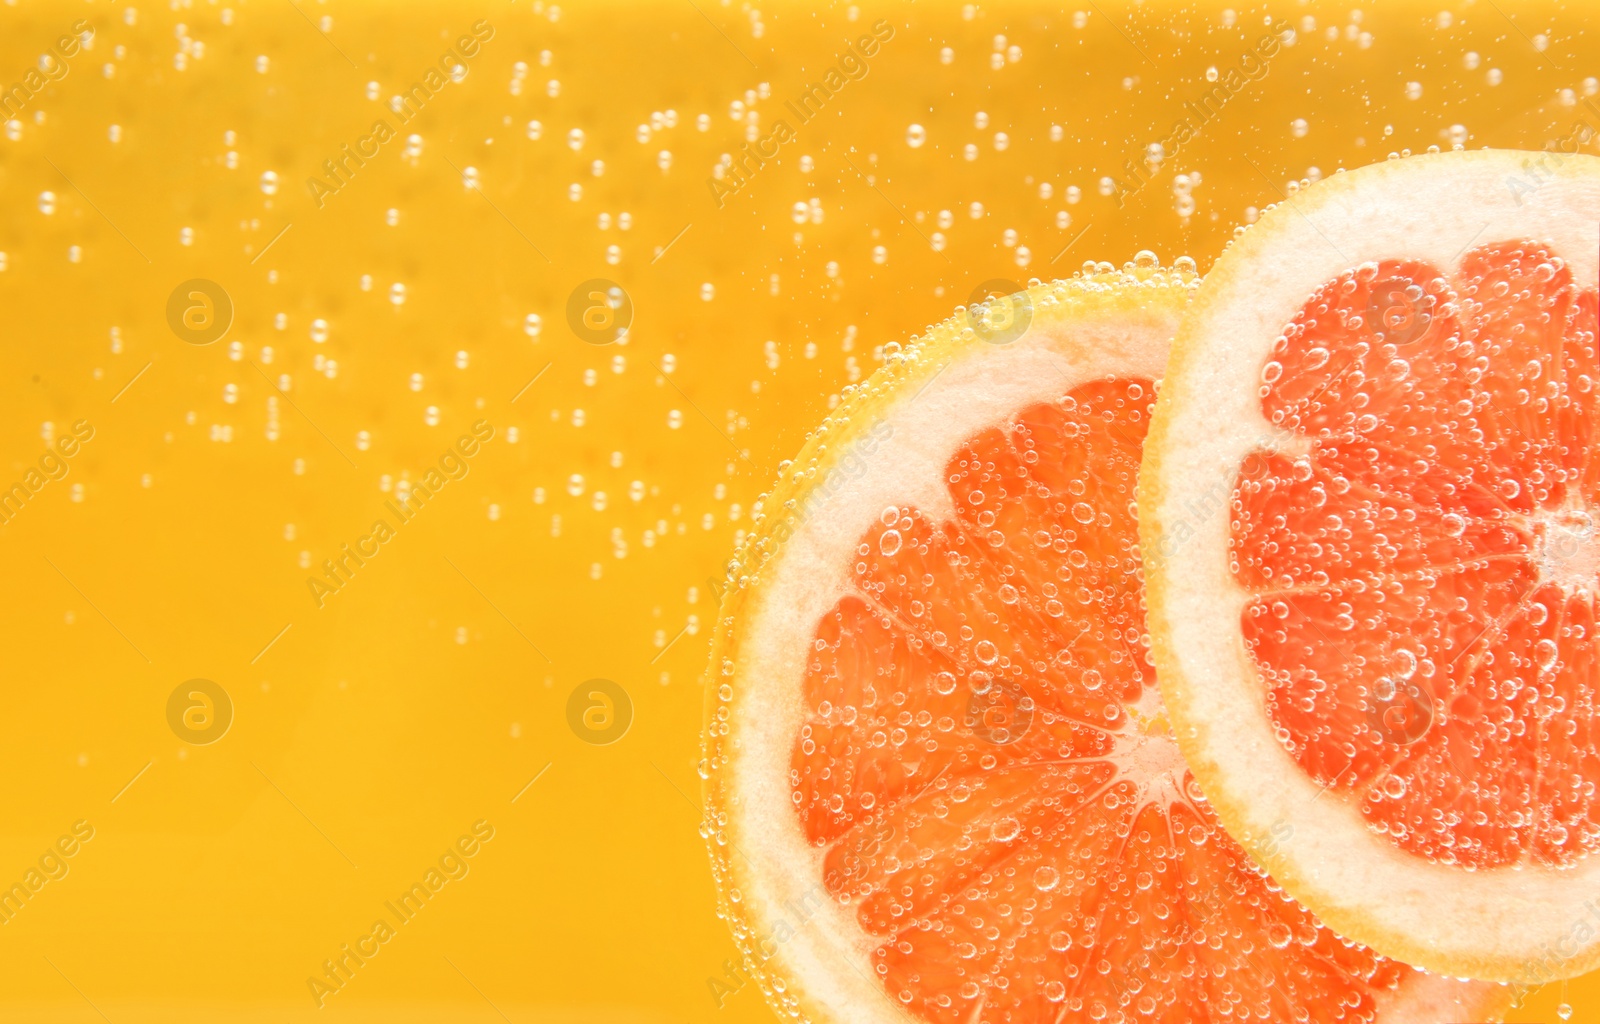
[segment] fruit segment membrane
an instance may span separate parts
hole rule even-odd
[[[825,616],[815,635],[804,684],[805,718],[791,755],[792,800],[807,838],[819,849],[825,885],[856,917],[887,995],[927,1021],[1360,1021],[1375,1020],[1374,992],[1399,986],[1413,970],[1337,938],[1259,872],[1218,825],[1183,764],[1161,710],[1145,629],[1133,488],[1153,398],[1151,381],[1119,379],[1090,382],[974,437],[948,462],[947,485],[955,516],[942,522],[916,508],[890,506],[859,543],[850,592]]]
[[[1280,742],[1332,799],[1352,800],[1372,827],[1406,852],[1437,862],[1479,869],[1509,864],[1570,865],[1600,845],[1597,809],[1595,595],[1600,586],[1600,461],[1592,458],[1600,381],[1596,349],[1596,292],[1591,282],[1577,282],[1560,256],[1537,242],[1516,240],[1471,249],[1453,273],[1423,263],[1391,260],[1362,265],[1325,284],[1282,331],[1260,373],[1261,410],[1282,438],[1248,458],[1233,490],[1232,573],[1250,595],[1241,618],[1245,642],[1267,688],[1266,706]]]

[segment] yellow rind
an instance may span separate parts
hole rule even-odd
[[[1208,725],[1194,713],[1190,681],[1172,644],[1168,568],[1157,556],[1161,537],[1158,512],[1167,496],[1158,469],[1169,431],[1172,406],[1191,397],[1170,385],[1160,389],[1147,438],[1137,488],[1141,552],[1145,567],[1147,621],[1160,689],[1180,750],[1201,789],[1224,827],[1282,888],[1337,933],[1390,957],[1448,977],[1536,985],[1600,969],[1600,946],[1569,960],[1561,976],[1529,976],[1526,958],[1510,955],[1445,956],[1402,933],[1381,927],[1296,868],[1294,861],[1282,847],[1250,834],[1245,809],[1221,784],[1222,765],[1206,754]],[[1300,193],[1295,202],[1303,205],[1280,204],[1265,211],[1260,220],[1237,237],[1213,266],[1184,315],[1170,353],[1165,381],[1180,382],[1195,372],[1203,356],[1197,332],[1205,314],[1220,305],[1234,283],[1247,279],[1263,259],[1272,259],[1269,248],[1274,232],[1293,218],[1306,217],[1338,199],[1356,196],[1382,178],[1392,164],[1379,163],[1333,176]],[[1487,150],[1419,155],[1407,161],[1504,160],[1506,151]],[[1583,173],[1593,174],[1594,156],[1565,156],[1552,173],[1575,175],[1574,164],[1584,165]],[[1536,161],[1548,154],[1519,154]]]

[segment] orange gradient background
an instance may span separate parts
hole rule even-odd
[[[1438,145],[1540,148],[1584,116],[1598,128],[1596,12],[1581,4],[1196,4],[581,2],[6,3],[0,6],[0,89],[11,89],[80,20],[93,37],[4,125],[0,156],[0,482],[22,480],[49,444],[88,420],[94,437],[0,529],[4,703],[0,769],[0,885],[20,880],[76,821],[94,835],[0,932],[0,1019],[24,1021],[594,1021],[731,1024],[772,1019],[754,987],[716,994],[734,947],[719,920],[698,825],[701,676],[722,568],[754,502],[842,387],[873,372],[884,346],[946,316],[983,281],[1069,275],[1087,259],[1123,263],[1141,248],[1210,265],[1239,227],[1296,181]],[[1280,22],[1295,40],[1122,205],[1101,192],[1240,57]],[[320,607],[307,581],[371,526],[478,422],[495,434]],[[493,32],[451,81],[331,195],[306,184],[390,111],[388,104],[479,23]],[[595,277],[625,288],[635,316],[625,344],[591,345],[568,327],[567,296]],[[187,744],[167,722],[168,695],[195,677],[217,682],[234,704],[228,733],[210,745]],[[783,107],[880,20],[893,29],[867,70],[802,126]],[[235,309],[222,340],[194,346],[168,326],[168,296],[191,278],[217,282]],[[619,741],[595,746],[568,721],[568,695],[596,677],[620,686],[633,719]],[[385,910],[479,822],[494,833],[409,924]],[[320,1011],[306,980],[386,916],[396,933]],[[712,168],[784,119],[794,131],[776,160],[718,203]],[[1578,1021],[1600,1017],[1600,980],[1567,986]],[[1554,1021],[1561,985],[1533,994],[1514,1021]]]

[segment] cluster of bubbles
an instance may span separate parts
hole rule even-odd
[[[1267,705],[1282,744],[1318,783],[1357,803],[1373,829],[1418,857],[1481,868],[1530,861],[1565,866],[1600,848],[1597,753],[1586,725],[1596,698],[1588,624],[1600,585],[1600,545],[1585,476],[1600,366],[1595,355],[1595,306],[1560,255],[1539,243],[1510,240],[1479,243],[1451,269],[1392,260],[1362,264],[1317,290],[1279,336],[1259,375],[1262,415],[1301,446],[1261,456],[1234,489],[1231,545],[1235,576],[1255,595],[1243,614],[1244,639],[1271,689]]]

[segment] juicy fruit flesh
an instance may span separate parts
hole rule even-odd
[[[1154,392],[1149,380],[1106,380],[1085,385],[975,437],[950,461],[946,478],[956,516],[939,524],[915,508],[889,507],[859,545],[852,588],[818,627],[803,688],[807,714],[791,755],[792,796],[806,836],[823,851],[824,885],[849,906],[874,949],[871,961],[889,996],[926,1020],[939,1022],[1128,1021],[1373,1021],[1375,991],[1396,987],[1412,970],[1342,941],[1276,888],[1218,826],[1182,762],[1162,714],[1145,631],[1133,487]]]
[[[1597,806],[1595,596],[1600,587],[1595,511],[1600,502],[1600,459],[1593,458],[1600,377],[1596,348],[1596,292],[1543,245],[1525,241],[1489,244],[1468,252],[1455,275],[1416,262],[1386,261],[1357,268],[1320,288],[1286,328],[1261,372],[1262,412],[1287,438],[1247,459],[1234,492],[1231,544],[1234,576],[1250,594],[1241,619],[1246,644],[1268,688],[1267,707],[1281,743],[1332,798],[1354,801],[1372,827],[1412,855],[1474,868],[1520,863],[1567,866],[1600,846],[1600,810]]]

